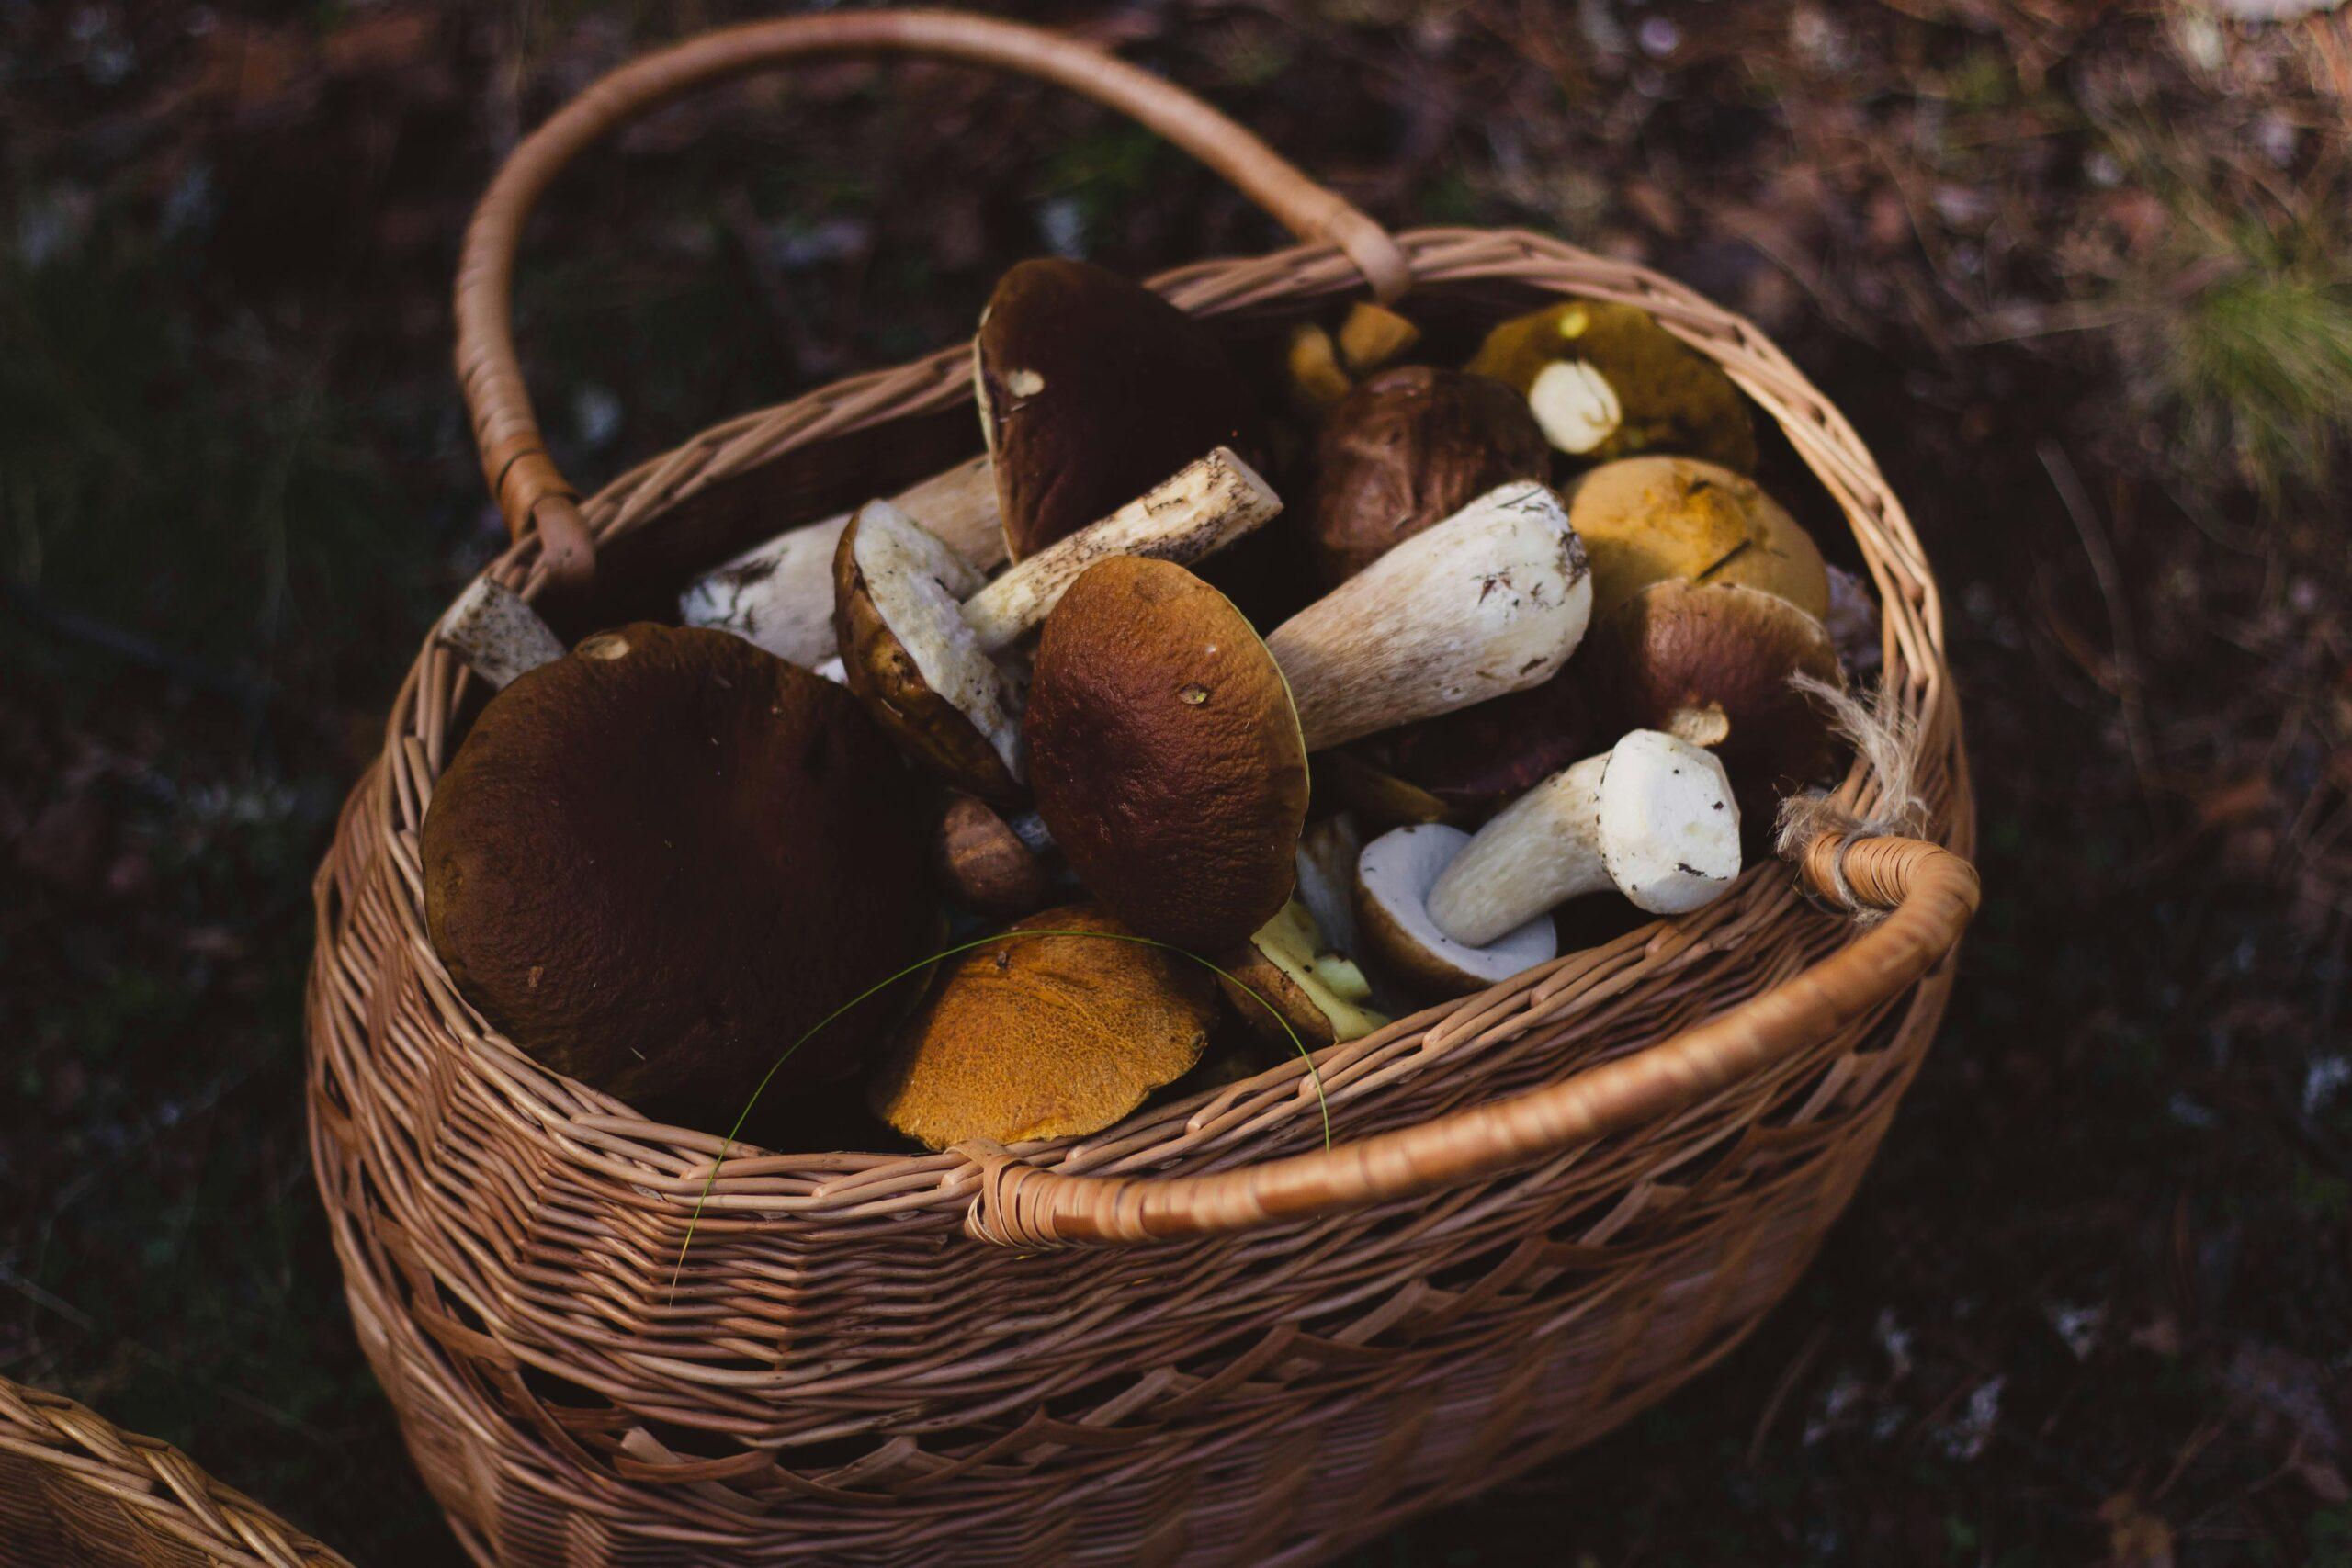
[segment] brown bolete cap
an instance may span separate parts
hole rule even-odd
[[[1184,957],[1122,938],[1132,934],[1100,908],[1079,906],[1046,910],[1015,923],[1007,933],[1043,932],[982,947],[961,959],[903,1032],[899,1048],[873,1088],[874,1109],[896,1130],[936,1150],[973,1138],[1005,1143],[1083,1135],[1111,1125],[1136,1108],[1150,1092],[1182,1076],[1200,1060],[1216,1011],[1210,973]]]
[[[1264,453],[1263,418],[1256,394],[1210,330],[1141,285],[1090,263],[1043,257],[1019,263],[1001,276],[980,320],[975,342],[976,390],[995,474],[1008,553],[1015,561],[1118,508],[1212,446],[1226,446],[1253,463]]]
[[[1713,464],[1680,457],[1635,457],[1602,465],[1581,477],[1567,493],[1568,520],[1585,545],[1593,575],[1593,616],[1599,621],[1650,582],[1671,579],[1741,584],[1780,596],[1818,619],[1827,611],[1826,569],[1812,538],[1795,520],[1751,479]]]
[[[1548,478],[1551,450],[1522,399],[1494,380],[1430,367],[1408,366],[1380,372],[1353,389],[1326,414],[1317,434],[1306,522],[1319,576],[1328,588],[1357,573],[1400,541],[1451,515],[1473,499],[1511,479]]]
[[[585,639],[566,657],[521,675],[483,709],[430,799],[422,841],[427,928],[452,980],[489,1022],[545,1066],[620,1098],[731,1113],[782,1052],[833,1009],[921,955],[936,931],[920,835],[907,830],[922,810],[922,788],[848,693],[722,631],[634,624]],[[855,1058],[888,1019],[860,1010],[799,1047],[787,1077],[821,1077]]]
[[[1639,308],[1613,301],[1570,300],[1500,323],[1489,334],[1468,369],[1501,381],[1524,396],[1550,442],[1566,454],[1599,461],[1645,453],[1686,453],[1743,472],[1753,471],[1758,457],[1751,413],[1737,388],[1715,362],[1689,346]]]
[[[1308,787],[1304,738],[1282,672],[1255,631],[1227,599],[1179,565],[1115,557],[1089,568],[1046,621],[1036,654],[1025,728],[1036,807],[1074,874],[1114,914],[1140,933],[1208,954],[1245,941],[1281,908],[1295,885],[1294,851],[1306,818]]]
[[[1592,681],[1624,728],[1660,730],[1714,751],[1731,778],[1744,823],[1769,831],[1780,797],[1817,782],[1835,760],[1830,716],[1790,682],[1799,673],[1835,686],[1843,684],[1837,649],[1823,623],[1772,594],[1733,583],[1658,582],[1634,596],[1596,630]]]
[[[1004,916],[1025,914],[1047,901],[1054,879],[1039,854],[1007,818],[989,804],[967,795],[952,795],[941,817],[934,850],[943,886],[956,901],[984,913]]]
[[[1340,796],[1378,828],[1417,821],[1461,821],[1482,818],[1602,744],[1602,728],[1596,718],[1589,673],[1575,664],[1539,685],[1398,728],[1317,760],[1318,774],[1336,759],[1346,759],[1333,771]]]

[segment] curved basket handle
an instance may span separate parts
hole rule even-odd
[[[1826,894],[1843,878],[1860,904],[1894,911],[1850,943],[1775,988],[1666,1042],[1513,1098],[1325,1150],[1214,1174],[1168,1179],[1067,1175],[1022,1163],[999,1145],[978,1142],[956,1146],[982,1167],[982,1181],[965,1224],[973,1237],[1027,1251],[1079,1243],[1131,1243],[1237,1233],[1442,1190],[1638,1127],[1686,1108],[1862,1015],[1920,978],[1952,949],[1980,901],[1978,877],[1969,863],[1933,844],[1906,839],[1824,834],[1804,852],[1800,874],[1813,889]]]
[[[593,575],[594,549],[571,488],[549,458],[521,375],[512,332],[510,287],[523,224],[553,178],[572,158],[613,129],[685,92],[808,57],[873,51],[933,55],[1000,68],[1061,85],[1125,114],[1221,174],[1301,239],[1336,244],[1363,271],[1379,299],[1394,299],[1409,285],[1408,265],[1394,240],[1373,220],[1288,164],[1261,141],[1190,94],[1087,44],[1031,27],[976,16],[937,11],[875,11],[786,18],[709,32],[624,65],[588,87],[516,147],[485,193],[468,229],[456,288],[457,367],[486,477],[513,537],[537,524],[546,570],[559,584],[582,585]]]

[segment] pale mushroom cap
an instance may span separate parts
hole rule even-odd
[[[1003,674],[963,618],[962,601],[981,587],[981,577],[970,564],[894,505],[878,500],[861,508],[838,544],[836,621],[848,684],[904,748],[972,793],[998,800],[1013,797],[1024,772],[1019,723]]]
[[[1652,582],[1672,579],[1736,583],[1773,593],[1817,618],[1826,612],[1828,591],[1826,567],[1809,534],[1751,479],[1717,465],[1685,457],[1643,457],[1606,463],[1584,475],[1567,494],[1567,519],[1584,543],[1593,577],[1593,615],[1602,618]]]
[[[1501,981],[1556,956],[1556,931],[1548,914],[1541,914],[1494,942],[1477,948],[1453,941],[1436,927],[1427,912],[1427,897],[1442,873],[1469,842],[1471,835],[1444,824],[1419,824],[1396,829],[1367,844],[1357,860],[1353,913],[1366,953],[1413,991],[1458,996]]]
[[[1371,986],[1358,966],[1329,942],[1304,901],[1295,897],[1252,937],[1249,944],[1224,963],[1220,984],[1233,1006],[1263,1039],[1287,1048],[1293,1036],[1281,1026],[1285,1020],[1300,1043],[1312,1047],[1357,1039],[1384,1026],[1389,1020],[1371,1006]]]
[[[1727,774],[1713,754],[1672,736],[1654,730],[1636,730],[1623,738],[1611,751],[1598,795],[1599,837],[1603,862],[1620,890],[1636,906],[1654,914],[1679,914],[1701,908],[1727,891],[1740,870],[1739,815]]]

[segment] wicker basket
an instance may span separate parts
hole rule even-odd
[[[185,1455],[157,1439],[126,1433],[71,1400],[0,1379],[0,1568],[350,1568],[346,1560],[207,1473]]]
[[[1557,293],[1635,301],[1723,366],[1781,426],[1848,518],[1884,604],[1886,681],[1917,726],[1916,770],[1936,841],[1826,834],[1788,866],[1755,866],[1729,897],[1318,1055],[1337,1147],[1325,1151],[1316,1091],[1298,1062],[1073,1141],[925,1156],[729,1154],[673,1295],[670,1272],[721,1140],[664,1124],[534,1065],[466,1007],[429,948],[419,908],[418,830],[468,686],[460,667],[428,647],[392,707],[384,756],[351,797],[318,886],[318,950],[310,998],[314,1155],[359,1333],[428,1483],[480,1561],[518,1564],[1310,1562],[1603,1432],[1724,1354],[1791,1286],[1855,1187],[1928,1045],[1951,983],[1948,957],[1974,905],[1970,796],[1933,581],[1900,506],[1847,423],[1755,329],[1660,276],[1532,233],[1450,229],[1390,235],[1201,103],[1091,49],[1012,25],[941,14],[848,13],[737,28],[645,58],[600,82],[526,141],[497,177],[470,230],[458,294],[458,362],[490,481],[517,542],[490,570],[523,591],[590,594],[598,619],[798,518],[813,519],[944,467],[978,446],[965,349],[859,378],[719,427],[578,502],[542,450],[512,346],[506,296],[524,217],[560,166],[615,125],[692,86],[818,53],[915,51],[1007,68],[1069,86],[1133,116],[1228,176],[1307,243],[1264,257],[1200,263],[1154,280],[1171,299],[1238,333],[1265,333],[1368,288],[1432,320],[1485,321]],[[1865,930],[1806,897],[1842,882],[1856,901],[1894,911]],[[1858,765],[1841,798],[1866,814],[1881,783]]]

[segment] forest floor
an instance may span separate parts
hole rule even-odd
[[[1794,1296],[1729,1360],[1613,1438],[1363,1552],[1364,1563],[1596,1562],[2352,1563],[2352,1062],[2344,1010],[2352,924],[2352,567],[2341,467],[2352,415],[2352,17],[2243,28],[2161,0],[1887,0],[1883,3],[1170,0],[1041,9],[1207,95],[1387,221],[1525,224],[1666,269],[1755,318],[1853,418],[1910,508],[1943,584],[1982,808],[1985,905],[1942,1037],[1847,1217]],[[447,283],[469,201],[520,130],[636,47],[764,6],[0,5],[0,1370],[164,1436],[369,1563],[453,1559],[352,1338],[304,1154],[300,1028],[311,869],[424,626],[496,544],[447,368]],[[1004,264],[1058,245],[1134,272],[1272,243],[1270,227],[1207,174],[1095,110],[948,70],[837,65],[662,115],[556,190],[526,254],[521,333],[564,468],[603,477],[720,418],[962,336]]]

